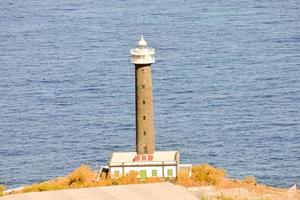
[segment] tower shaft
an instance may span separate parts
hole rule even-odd
[[[153,111],[153,104],[152,85],[151,64],[135,64],[135,81],[136,103],[136,150],[138,154],[153,154],[155,150],[155,141]]]

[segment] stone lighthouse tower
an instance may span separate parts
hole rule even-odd
[[[119,178],[133,171],[139,172],[138,178],[143,179],[150,177],[172,178],[176,178],[180,169],[179,160],[180,155],[178,151],[155,151],[155,142],[154,123],[153,104],[152,85],[151,68],[151,64],[155,62],[155,49],[147,46],[147,43],[142,36],[136,48],[131,49],[131,61],[135,66],[135,76],[136,120],[136,152],[114,152],[108,162],[108,168],[107,170],[113,178]],[[185,165],[182,167],[188,169],[189,174],[191,174],[191,165]],[[102,170],[100,170],[100,175]]]
[[[155,150],[155,140],[153,112],[153,104],[152,85],[151,64],[155,62],[155,58],[154,56],[155,52],[154,48],[147,47],[147,43],[144,39],[142,35],[137,47],[131,50],[131,54],[132,56],[131,61],[135,66],[135,85],[136,107],[136,151],[138,155],[145,154],[153,154]]]

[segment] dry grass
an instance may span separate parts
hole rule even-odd
[[[5,191],[5,186],[4,185],[0,185],[0,196],[3,196],[3,192]]]
[[[185,171],[179,171],[177,179],[175,183],[186,187],[200,186],[209,185],[217,185],[221,183],[224,180],[225,176],[225,171],[221,169],[212,166],[208,164],[203,164],[199,165],[196,165],[192,167],[192,175],[193,176],[189,177],[187,172]]]
[[[246,176],[245,178],[244,176],[243,182],[251,185],[256,185],[257,183],[256,178],[253,176]]]
[[[134,171],[130,172],[124,176],[121,177],[117,179],[115,179],[115,183],[118,185],[134,184],[140,183],[139,182],[138,177],[139,173]]]
[[[216,168],[208,164],[203,164],[201,165],[197,165],[192,167],[192,180],[194,181],[201,182],[209,184],[214,185],[218,184],[225,176],[226,174],[224,170],[222,169]]]
[[[225,194],[219,194],[214,197],[208,199],[219,200],[249,200],[246,198],[232,197],[224,195]],[[202,195],[201,198],[201,200],[208,200],[205,195]],[[262,200],[261,198],[260,200]]]
[[[68,179],[68,183],[67,184],[71,186],[74,185],[80,185],[92,182],[95,178],[95,173],[92,172],[90,168],[86,165],[82,165],[74,171],[69,175],[67,179]]]
[[[220,194],[216,196],[215,199],[216,200],[248,200],[245,198],[239,198],[237,197],[233,198],[235,197],[226,196],[222,194]]]
[[[31,185],[24,188],[20,191],[18,191],[22,193],[27,192],[36,192],[54,190],[68,189],[73,188],[81,188],[102,186],[121,185],[131,184],[146,183],[152,183],[166,181],[158,177],[153,177],[142,180],[138,180],[138,172],[131,172],[117,179],[113,178],[105,174],[101,174],[101,178],[99,181],[95,181],[97,176],[97,174],[90,169],[88,165],[81,165],[79,168],[75,169],[72,173],[65,177],[58,178],[45,182]],[[202,165],[193,166],[192,173],[193,171],[192,178],[190,178],[187,173],[179,172],[177,180],[170,180],[171,182],[188,187],[193,186],[209,184],[216,184],[219,180],[225,176],[225,172],[221,169],[215,168],[207,164]],[[0,189],[0,195],[1,193],[1,187]]]
[[[20,191],[21,193],[30,192],[36,192],[53,190],[57,190],[75,188],[82,188],[102,186],[121,185],[133,184],[144,183],[150,183],[159,182],[162,180],[158,178],[148,178],[142,181],[138,179],[138,172],[131,172],[117,179],[113,179],[108,175],[107,177],[106,174],[101,174],[101,179],[96,182],[96,178],[97,174],[93,172],[87,165],[81,165],[79,168],[75,169],[72,173],[65,177],[59,178],[49,181],[25,187]]]
[[[89,187],[94,186],[94,181],[97,175],[93,172],[91,170],[87,165],[81,165],[79,168],[75,169],[72,173],[67,176],[62,178],[58,178],[53,180],[41,183],[31,185],[26,187],[21,190],[21,192],[35,192],[53,190],[59,190],[63,189],[76,188]]]
[[[198,185],[197,182],[196,182],[192,179],[189,177],[187,172],[179,172],[178,175],[176,182],[176,184],[181,185],[187,187],[197,186]]]

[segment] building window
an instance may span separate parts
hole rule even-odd
[[[173,170],[172,169],[168,169],[167,172],[168,177],[172,177],[173,175]]]
[[[146,131],[144,131],[144,135],[146,136]]]
[[[140,170],[140,178],[142,179],[146,179],[147,177],[147,175],[146,170]]]
[[[145,89],[145,85],[143,83],[142,88]]]
[[[144,153],[147,154],[147,146],[144,146]]]
[[[146,120],[146,116],[143,116],[143,120]]]
[[[152,170],[152,177],[157,177],[157,170]]]
[[[120,171],[116,170],[114,172],[114,177],[119,177],[119,172]]]
[[[143,100],[143,104],[145,104],[145,100]]]

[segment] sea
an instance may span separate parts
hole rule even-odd
[[[113,0],[109,1],[79,0],[0,0],[0,184],[4,184],[10,189],[66,175],[85,162],[94,170],[106,164],[113,151],[135,151],[135,90],[134,65],[130,63],[130,49],[134,48],[142,35],[156,51],[156,62],[152,66],[154,101],[156,150],[178,150],[181,154],[180,163],[194,164],[207,163],[225,169],[229,178],[242,178],[248,175],[254,175],[259,183],[280,187],[289,187],[295,183],[300,184],[300,0],[169,0],[135,1]]]

